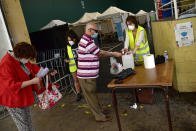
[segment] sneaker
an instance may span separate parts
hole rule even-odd
[[[82,97],[82,96],[79,92],[77,95],[77,99],[75,100],[80,101]]]

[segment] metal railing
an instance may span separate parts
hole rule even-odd
[[[50,69],[48,70],[57,70],[58,73],[54,76],[52,76],[50,82],[56,83],[60,84],[59,91],[63,94],[68,93],[66,92],[70,93],[74,92],[76,95],[76,92],[74,86],[74,82],[72,76],[69,71],[69,69],[68,62],[67,64],[64,60],[66,57],[66,50],[64,49],[53,49],[55,50],[51,50],[44,52],[39,52],[38,54],[37,61],[39,61],[39,62],[35,64],[37,65],[44,68],[46,67]],[[8,112],[1,104],[0,107],[0,120],[1,120],[5,118],[10,115],[9,114]],[[45,85],[45,78],[43,78],[43,85]],[[36,97],[35,99],[37,99]]]
[[[162,5],[161,4],[161,0],[154,0],[155,8],[156,15],[156,19],[159,20],[159,13],[158,13],[160,10],[163,11],[171,10],[172,16],[175,16],[175,19],[178,19],[180,15],[186,14],[187,13],[191,13],[191,11],[196,10],[196,0],[195,1],[195,3],[190,4],[180,5],[180,3],[187,2],[189,2],[189,0],[172,0],[169,2]],[[183,7],[189,8],[189,9],[180,13],[179,10],[182,6]]]
[[[63,48],[59,49],[55,49],[39,52],[38,51],[37,62],[39,62],[55,58],[60,57],[64,58],[68,58],[67,53],[67,52],[66,48]],[[77,54],[77,49],[72,49],[73,53],[76,54]]]
[[[50,50],[43,52],[38,53],[37,61],[40,61],[41,59],[41,62],[35,63],[39,66],[44,68],[46,67],[50,69],[48,70],[57,70],[58,73],[54,76],[52,76],[52,81],[49,82],[51,82],[60,84],[60,88],[59,89],[60,91],[65,93],[69,90],[70,93],[73,92],[76,94],[76,92],[74,88],[74,82],[72,76],[69,71],[69,67],[68,63],[65,62],[66,57],[66,50],[64,49],[53,49],[55,50]],[[45,85],[45,77],[43,80],[43,84]]]

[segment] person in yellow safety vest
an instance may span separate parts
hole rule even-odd
[[[74,80],[74,84],[77,94],[77,101],[80,101],[82,97],[80,89],[80,85],[77,77],[77,57],[78,53],[77,55],[78,45],[79,41],[78,37],[74,31],[72,30],[71,30],[67,33],[66,38],[67,42],[68,40],[67,49],[67,53],[69,58],[68,63],[69,61],[69,67],[70,73],[71,73]]]
[[[124,45],[124,51],[129,53],[130,54],[134,54],[134,57],[136,64],[142,64],[144,60],[143,61],[143,56],[147,54],[150,54],[150,50],[149,46],[146,32],[144,28],[138,25],[138,23],[135,16],[128,16],[126,20],[126,23],[128,28],[126,32],[126,37]]]

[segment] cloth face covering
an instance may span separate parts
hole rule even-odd
[[[135,29],[135,25],[128,25],[128,29],[130,30],[134,30]]]
[[[74,41],[69,41],[70,46],[74,45]]]
[[[95,38],[97,38],[98,34],[99,33],[95,33],[90,37]]]
[[[24,58],[23,58],[19,60],[21,61],[20,62],[24,64],[28,63],[29,60]]]

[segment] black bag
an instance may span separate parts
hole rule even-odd
[[[157,55],[157,57],[155,59],[155,64],[160,64],[165,62],[165,57],[162,55]]]
[[[121,84],[123,79],[124,79],[132,75],[136,74],[136,72],[131,68],[127,68],[129,69],[126,69],[121,72],[117,75],[113,76],[113,78],[117,79],[115,82],[115,84]]]

